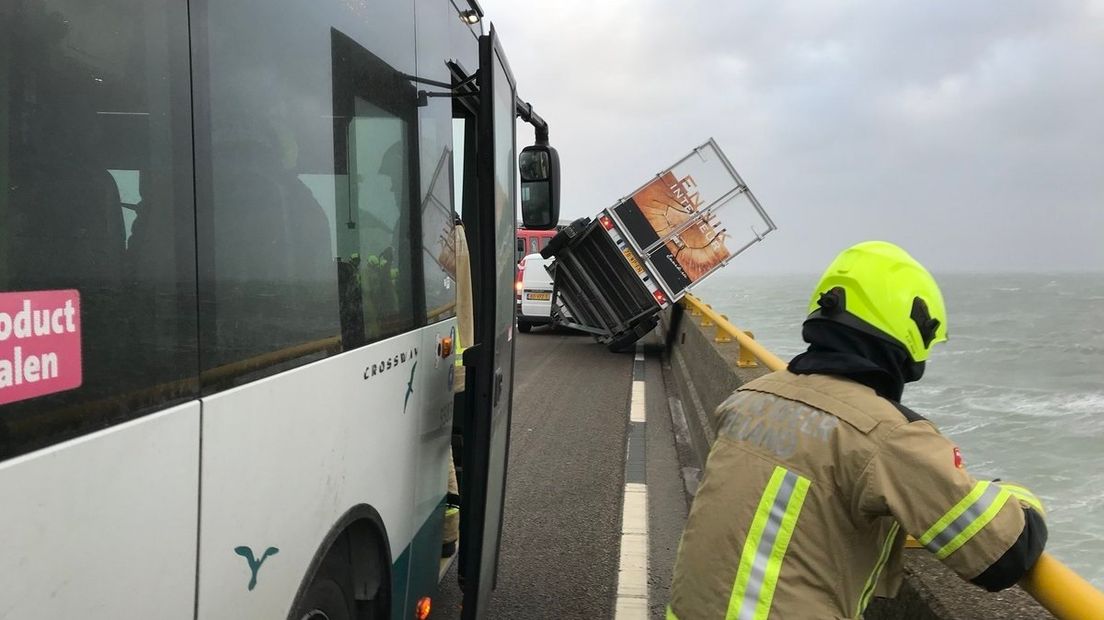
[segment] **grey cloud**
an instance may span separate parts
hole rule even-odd
[[[613,202],[706,137],[715,136],[781,228],[735,263],[736,270],[816,271],[843,246],[869,237],[899,241],[935,270],[1104,270],[1104,101],[1104,2],[877,2],[872,0],[837,3],[688,1],[514,3],[485,0],[486,13],[501,29],[522,92],[552,124],[552,137],[563,158],[565,216],[589,215]]]

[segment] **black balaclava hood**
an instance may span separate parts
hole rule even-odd
[[[925,363],[913,361],[904,347],[830,320],[813,318],[803,322],[802,338],[810,345],[807,351],[792,359],[787,370],[796,374],[825,374],[842,376],[873,388],[880,396],[900,403],[905,383],[919,380],[924,373]]]

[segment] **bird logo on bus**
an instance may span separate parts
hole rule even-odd
[[[417,365],[417,361],[415,361],[411,369],[411,371],[407,386],[407,390],[404,401],[404,407],[403,412],[405,414],[409,400],[412,395],[414,391],[413,384]]]

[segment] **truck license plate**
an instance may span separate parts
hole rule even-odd
[[[644,275],[644,270],[637,259],[634,253],[630,248],[626,247],[621,250],[626,259],[637,273],[640,275]]]
[[[551,299],[551,294],[548,292],[538,292],[534,293],[527,293],[527,299],[534,300],[547,301]]]

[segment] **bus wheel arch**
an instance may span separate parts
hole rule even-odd
[[[332,527],[316,550],[305,576],[298,589],[288,616],[289,620],[340,618],[342,614],[311,613],[320,602],[324,608],[345,597],[352,607],[350,617],[359,620],[389,617],[391,602],[391,569],[392,561],[386,528],[378,512],[370,505],[360,504],[349,509]]]

